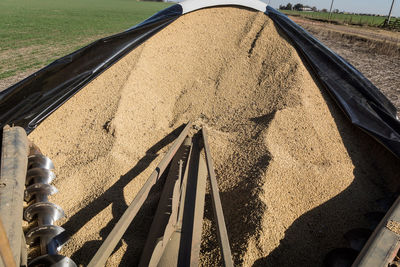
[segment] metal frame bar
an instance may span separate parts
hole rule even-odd
[[[158,265],[162,256],[173,233],[176,229],[177,225],[179,209],[180,194],[183,177],[187,171],[189,164],[192,147],[192,139],[187,137],[181,147],[177,152],[172,160],[163,188],[156,212],[155,213],[140,260],[139,267],[154,266]],[[173,257],[171,254],[170,260],[172,261]]]
[[[147,198],[152,187],[163,173],[183,143],[188,134],[192,125],[190,121],[175,141],[170,149],[158,165],[114,227],[88,265],[88,267],[99,266],[104,266],[107,260]],[[223,261],[225,267],[233,267],[233,263],[226,226],[215,173],[210,150],[208,143],[208,137],[206,129],[201,129],[204,144],[205,162],[201,155],[199,150],[198,164],[203,165],[202,167],[196,165],[196,170],[191,170],[196,172],[197,176],[201,176],[200,173],[205,171],[208,175],[210,179],[211,192],[213,209],[217,227],[217,234]],[[201,238],[202,223],[197,221],[203,215],[204,207],[204,203],[205,185],[200,185],[204,182],[199,180],[193,181],[196,185],[196,192],[193,199],[195,208],[194,213],[194,218],[192,218],[192,231],[194,231],[192,238],[189,245],[191,250],[189,258],[191,267],[198,264],[198,255]],[[186,200],[179,205],[185,206]],[[190,166],[187,166],[185,174],[187,174],[187,170]],[[183,191],[185,186],[182,183]],[[203,207],[198,207],[203,203]],[[188,164],[190,160],[189,155]],[[178,221],[180,216],[178,214]]]
[[[397,233],[390,230],[386,225],[391,221],[400,224],[400,196],[388,211],[366,243],[356,259],[352,266],[366,267],[383,266],[388,266],[393,260],[397,254],[399,250],[400,246],[400,235]]]
[[[136,215],[147,198],[152,187],[157,181],[163,173],[171,161],[173,157],[187,136],[192,125],[190,121],[189,122],[175,141],[170,149],[149,177],[144,185],[116,224],[113,229],[94,256],[88,265],[88,267],[100,266],[104,266],[107,260]]]
[[[182,196],[180,203],[182,209],[180,224],[181,227],[180,232],[181,232],[178,251],[178,261],[176,266],[198,266],[201,241],[201,237],[203,221],[205,195],[207,178],[208,172],[205,160],[201,155],[200,140],[199,136],[197,133],[193,139],[193,147],[190,161],[189,162],[188,176],[186,179],[186,185],[183,184],[185,195]]]
[[[206,162],[204,157],[199,150],[198,153],[198,164],[195,175],[196,181],[193,181],[194,185],[195,193],[193,221],[192,230],[191,246],[190,257],[190,266],[199,266],[199,258],[201,246],[202,237],[203,221],[204,215],[205,197],[206,191],[207,177],[208,171]]]
[[[13,127],[5,126],[2,130],[2,138],[1,157],[0,180],[0,215],[9,243],[14,258],[15,264],[19,266],[21,262],[21,254],[27,253],[21,249],[21,244],[23,241],[22,237],[23,203],[26,175],[27,171],[28,153],[29,149],[27,136],[25,130],[20,127]],[[4,266],[2,261],[0,259],[0,266]]]
[[[205,155],[207,164],[210,181],[212,200],[214,215],[217,225],[217,234],[220,245],[223,262],[225,267],[233,267],[233,263],[232,259],[230,246],[224,218],[222,206],[219,194],[218,185],[215,173],[212,159],[210,149],[208,143],[208,136],[206,128],[202,128],[202,133],[204,144]]]

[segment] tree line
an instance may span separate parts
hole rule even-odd
[[[315,11],[313,12],[320,11],[315,7],[316,6],[312,7],[298,3],[294,5],[293,5],[290,3],[286,4],[288,5],[281,5],[280,4],[279,9],[284,10],[291,10],[304,11],[302,10]],[[322,9],[321,12],[328,12],[327,9]],[[340,11],[335,9],[333,12],[337,13]]]

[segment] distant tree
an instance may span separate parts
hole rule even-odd
[[[328,12],[327,9],[326,10],[325,8],[320,11],[322,12],[326,12],[324,13]]]
[[[333,13],[339,13],[339,9],[335,9],[334,8]]]
[[[317,12],[319,10],[315,7],[316,6],[312,7],[312,11]]]
[[[296,10],[300,11],[303,7],[303,5],[299,3],[295,4],[297,5],[294,5],[293,9]]]
[[[280,4],[279,9],[284,10],[292,10],[292,5],[293,4],[289,3],[285,6],[286,5],[281,5]]]

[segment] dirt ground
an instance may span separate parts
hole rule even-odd
[[[380,28],[374,27],[360,26],[331,24],[303,18],[296,16],[291,16],[289,17],[297,23],[305,28],[309,26],[317,27],[322,29],[323,28],[327,30],[333,30],[337,32],[340,32],[362,37],[373,39],[377,41],[384,41],[391,42],[398,45],[400,42],[400,33],[397,31],[391,31]]]
[[[393,52],[396,47],[390,46],[385,50],[376,49],[376,45],[384,46],[388,43],[393,44],[400,48],[400,32],[393,32],[380,29],[364,27],[337,25],[317,22],[297,17],[289,17],[312,34],[318,39],[353,65],[379,88],[389,99],[396,107],[399,112],[400,108],[400,53]],[[372,42],[368,42],[368,40],[383,41],[384,44]],[[351,38],[353,36],[362,38]],[[398,115],[400,118],[400,111]]]
[[[319,266],[327,252],[336,247],[346,246],[342,235],[350,229],[367,226],[363,214],[373,211],[375,201],[397,187],[400,172],[398,160],[373,140],[352,126],[311,74],[294,47],[265,14],[241,8],[226,7],[200,10],[181,17],[108,69],[46,119],[29,137],[54,161],[58,173],[54,184],[60,191],[50,199],[64,208],[69,218],[59,222],[71,235],[71,241],[63,247],[63,253],[82,265],[86,265],[161,158],[181,126],[189,120],[209,130],[211,152],[213,157],[235,264],[241,266]],[[138,264],[157,199],[157,194],[151,196],[144,208],[135,220],[108,261],[107,266],[130,266]],[[202,266],[219,266],[220,259],[211,212],[206,208],[201,259]]]

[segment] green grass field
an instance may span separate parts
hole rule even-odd
[[[385,21],[386,17],[378,17],[372,16],[358,15],[346,14],[332,13],[331,20],[340,23],[353,24],[358,25],[379,26]],[[314,19],[323,20],[329,20],[329,13],[325,12],[306,12],[291,10],[279,10],[288,15],[295,15]]]
[[[169,3],[149,2],[140,2],[133,0],[0,0],[0,80],[26,71],[39,68],[58,58],[86,45],[95,40],[124,30],[142,21],[158,11],[167,7]]]

